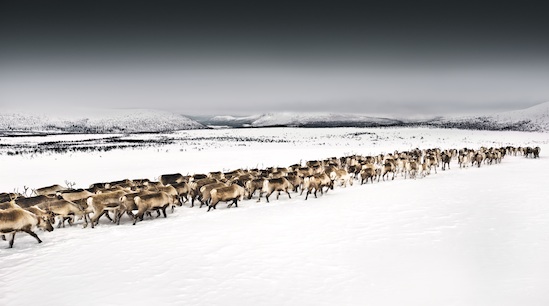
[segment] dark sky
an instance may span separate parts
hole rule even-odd
[[[546,7],[534,2],[499,3],[450,1],[386,1],[277,2],[187,1],[18,1],[0,1],[0,105],[6,109],[49,107],[54,109],[72,107],[129,108],[157,108],[192,114],[240,114],[276,111],[350,112],[357,113],[410,115],[486,112],[523,108],[549,100],[549,20]]]

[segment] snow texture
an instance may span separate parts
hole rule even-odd
[[[199,123],[181,115],[168,112],[153,110],[105,110],[103,111],[91,110],[85,112],[85,115],[62,116],[46,114],[20,113],[10,113],[0,114],[0,131],[15,132],[49,132],[72,133],[121,133],[156,132],[195,129],[205,128]]]
[[[205,130],[178,132],[197,139],[187,145],[173,144],[164,147],[104,152],[0,156],[0,191],[26,185],[34,188],[70,180],[82,187],[97,181],[144,177],[153,178],[165,173],[194,173],[250,167],[286,166],[301,161],[358,153],[366,155],[416,148],[477,148],[481,146],[541,146],[541,159],[507,156],[501,164],[460,169],[454,159],[449,170],[414,180],[398,177],[392,181],[334,189],[316,199],[292,194],[292,200],[283,195],[269,204],[253,200],[240,202],[237,209],[219,205],[217,210],[207,213],[205,209],[181,207],[166,218],[148,219],[133,226],[127,216],[119,227],[104,220],[94,229],[75,226],[39,234],[42,244],[25,234],[17,234],[14,249],[7,249],[7,243],[0,242],[0,305],[69,305],[147,305],[152,304],[199,305],[549,305],[549,259],[549,189],[544,187],[549,178],[549,159],[543,154],[549,150],[549,133],[538,133],[399,128],[381,129],[340,128],[336,129],[308,129],[274,128],[270,129]],[[283,139],[287,142],[252,141],[259,139]],[[9,139],[10,142],[26,142],[25,137]],[[139,135],[135,137],[162,137],[153,135]]]

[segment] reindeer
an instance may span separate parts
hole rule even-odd
[[[303,183],[303,178],[294,173],[289,173],[287,177],[285,178],[292,184],[293,188],[294,186],[293,191],[297,193],[299,187],[300,189]]]
[[[458,155],[458,163],[461,169],[463,167],[468,167],[469,157],[469,155],[464,153]]]
[[[98,194],[88,197],[86,201],[88,205],[94,213],[90,220],[92,229],[97,224],[100,217],[106,214],[107,218],[111,221],[114,222],[110,217],[108,213],[110,211],[115,212],[120,210],[120,205],[123,200],[123,196],[127,193],[123,191],[116,191],[114,192],[110,192]]]
[[[339,182],[340,186],[346,187],[348,183],[351,187],[353,184],[353,180],[351,176],[346,170],[342,169],[336,169],[332,171],[331,171],[329,175],[333,185],[337,180]]]
[[[49,212],[40,208],[36,206],[32,206],[24,209],[30,212],[41,218],[44,218],[48,220],[52,225],[52,227],[55,222],[55,215],[53,212]]]
[[[293,187],[291,183],[285,178],[276,178],[274,179],[265,179],[263,185],[262,191],[266,192],[265,197],[268,204],[269,202],[269,197],[274,191],[278,191],[277,197],[277,201],[278,199],[281,191],[283,191],[287,193],[290,199],[292,199],[290,195],[289,190],[293,190]]]
[[[58,198],[54,196],[50,196],[40,195],[38,196],[31,197],[27,198],[23,197],[18,197],[15,201],[16,204],[23,208],[25,208],[36,205],[49,202],[56,201]]]
[[[165,218],[167,218],[166,209],[169,205],[173,205],[176,201],[174,197],[164,192],[158,192],[160,193],[155,193],[139,196],[134,197],[134,201],[138,209],[138,213],[134,216],[134,220],[133,225],[135,225],[138,219],[143,222],[143,215],[147,212],[152,210],[156,210],[158,214],[157,217],[160,216],[160,212],[161,210]]]
[[[191,190],[189,183],[185,182],[183,182],[176,184],[172,185],[176,190],[179,202],[180,202],[182,206],[183,204],[184,203],[188,201],[188,196]]]
[[[122,197],[120,205],[118,209],[114,210],[115,217],[114,221],[118,226],[122,217],[125,213],[133,220],[134,216],[133,211],[138,209],[138,208],[135,202],[135,197],[139,196],[140,197],[146,195],[153,193],[152,192],[144,190],[141,191],[127,194]],[[149,211],[147,215],[152,216]]]
[[[217,204],[221,201],[225,202],[234,201],[228,205],[229,209],[234,203],[236,208],[238,205],[238,199],[242,200],[246,194],[246,190],[241,186],[234,184],[230,186],[215,188],[210,191],[211,201],[209,205],[208,212],[212,209],[216,209]]]
[[[155,187],[146,189],[151,192],[149,193],[164,192],[171,196],[175,199],[179,199],[179,194],[176,188],[170,185],[166,185],[168,186]],[[179,206],[182,206],[182,202],[181,204],[179,200],[171,204],[170,207],[173,214],[176,203],[179,203]]]
[[[446,153],[443,153],[441,156],[442,166],[442,170],[445,171],[445,167],[447,164],[449,170],[450,168],[450,164],[451,158],[452,158],[450,154]]]
[[[56,185],[49,186],[40,188],[33,190],[35,195],[39,196],[40,195],[49,195],[56,194],[56,192],[67,190],[68,189],[64,187],[56,184]]]
[[[30,212],[20,208],[13,208],[0,211],[0,233],[4,235],[12,234],[11,238],[9,242],[9,248],[13,247],[16,232],[25,232],[37,239],[38,243],[42,242],[35,232],[33,231],[36,227],[46,231],[53,231],[53,227],[47,218],[39,217]]]
[[[393,181],[395,177],[396,167],[396,166],[394,162],[390,160],[387,160],[383,165],[381,169],[381,176],[385,182],[385,177],[387,174],[387,180],[388,178],[388,173],[390,172],[393,174],[392,179]],[[378,175],[378,183],[380,178]]]
[[[205,178],[195,181],[193,181],[189,184],[190,188],[191,203],[191,207],[194,207],[194,201],[198,198],[200,201],[200,188],[206,185],[219,182],[215,179],[211,178]]]
[[[78,217],[79,220],[83,218],[85,223],[84,228],[88,226],[87,215],[83,208],[72,202],[67,201],[63,199],[50,202],[44,203],[34,206],[51,213],[55,216],[58,216],[59,218],[58,228],[65,227],[65,220],[68,219],[71,226],[74,222],[74,217]]]
[[[93,196],[96,193],[93,193],[87,190],[81,189],[77,189],[79,190],[59,191],[58,190],[57,194],[58,199],[63,199],[67,201],[73,202],[76,201]]]
[[[476,162],[479,169],[481,166],[482,161],[485,159],[485,154],[481,152],[476,152],[474,156],[471,163],[472,163],[471,166],[473,166]]]
[[[539,146],[536,147],[532,150],[533,158],[539,158],[539,155],[541,150]]]
[[[184,179],[183,175],[179,173],[174,173],[176,174],[165,174],[160,176],[159,181],[165,186],[170,184],[171,185],[181,183],[185,180]]]
[[[307,192],[305,200],[307,200],[309,195],[313,189],[315,190],[314,194],[316,199],[316,191],[320,191],[323,196],[324,192],[323,188],[326,187],[326,193],[329,189],[333,189],[333,183],[331,179],[325,173],[317,174],[304,178],[302,190],[300,196],[305,189]]]
[[[365,182],[367,183],[367,182],[369,178],[372,184],[374,179],[377,176],[378,172],[374,164],[369,163],[362,166],[362,170],[360,171],[361,185]]]
[[[216,188],[223,187],[227,187],[226,183],[219,182],[218,183],[214,183],[203,186],[200,189],[200,201],[201,203],[199,208],[200,208],[204,205],[208,205],[211,199],[211,196],[210,191]]]
[[[225,178],[224,174],[220,171],[216,171],[218,172],[210,172],[208,173],[208,177],[213,178],[219,180],[224,180]]]
[[[420,167],[421,166],[418,162],[418,161],[414,159],[408,162],[407,171],[409,173],[409,177],[415,179],[417,178],[417,174],[419,173]]]
[[[322,183],[320,179],[314,176],[308,176],[303,179],[303,187],[301,191],[302,194],[304,190],[308,190],[307,191],[305,199],[306,201],[308,199],[308,195],[312,193],[313,188],[314,190],[314,195],[316,199],[317,197],[317,192],[321,190],[321,194],[323,194],[322,187]]]
[[[246,181],[245,187],[247,190],[248,195],[248,199],[251,199],[255,192],[259,190],[259,194],[258,203],[260,200],[264,183],[265,179],[261,178],[257,178],[259,179],[254,179]]]
[[[8,202],[16,199],[20,197],[24,197],[22,194],[18,193],[0,193],[0,203],[4,202]]]

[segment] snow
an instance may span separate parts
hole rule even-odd
[[[286,166],[296,162],[355,153],[366,155],[415,148],[451,148],[514,145],[541,146],[541,159],[508,156],[498,165],[460,169],[454,160],[449,171],[440,171],[423,179],[409,180],[398,177],[392,181],[334,189],[316,199],[292,194],[292,199],[271,197],[271,202],[242,201],[237,209],[219,205],[217,210],[207,213],[205,209],[181,207],[164,219],[145,220],[134,226],[125,218],[119,227],[104,220],[94,229],[75,226],[39,234],[42,244],[27,235],[17,234],[14,249],[7,249],[7,243],[0,243],[0,305],[56,304],[105,305],[145,304],[209,305],[548,305],[549,295],[546,289],[549,282],[549,189],[543,187],[549,178],[549,159],[543,154],[549,150],[549,133],[536,133],[399,128],[381,129],[342,128],[333,129],[273,128],[269,129],[203,130],[177,132],[180,141],[164,147],[91,153],[52,154],[16,156],[0,155],[0,168],[4,174],[0,179],[0,192],[27,185],[34,188],[70,180],[82,186],[98,181],[144,177],[153,178],[164,173],[190,173],[250,167]],[[159,135],[134,135],[133,137],[163,137]],[[10,142],[29,140],[17,137]]]
[[[114,109],[112,110],[82,110],[67,114],[39,113],[30,111],[0,114],[0,131],[34,131],[83,132],[108,133],[172,131],[186,129],[199,129],[205,127],[197,122],[178,114],[163,111],[140,109]]]
[[[373,117],[368,115],[358,114],[332,113],[324,113],[308,112],[304,113],[294,112],[277,112],[273,113],[258,114],[249,116],[230,116],[226,115],[220,116],[215,116],[209,119],[204,122],[211,125],[226,125],[236,127],[261,127],[284,126],[315,126],[315,127],[336,125],[340,126],[357,125],[355,124],[385,125],[394,124],[400,121],[392,119]]]
[[[462,123],[470,125],[476,124],[480,126],[489,127],[499,129],[503,128],[507,129],[533,131],[540,131],[549,132],[549,102],[545,102],[525,109],[497,113],[485,116],[470,116],[448,117],[435,120],[432,122],[449,123]]]
[[[217,116],[209,118],[203,118],[199,121],[204,124],[215,128],[238,127],[265,127],[280,126],[303,127],[341,127],[345,126],[358,127],[397,126],[403,127],[424,125],[425,126],[468,129],[509,130],[530,131],[549,131],[549,101],[526,109],[497,113],[490,115],[446,116],[410,116],[402,118],[390,115],[383,117],[364,114],[345,113],[285,112],[278,112],[259,114],[248,116]]]

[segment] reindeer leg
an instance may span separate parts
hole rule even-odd
[[[162,211],[164,218],[167,218],[167,216],[166,212],[167,206],[164,206],[162,209]]]
[[[287,195],[288,193],[289,199],[291,199],[291,196],[288,190],[286,190]]]
[[[238,203],[237,205],[238,202],[238,198],[237,197],[234,201],[235,207],[238,207]]]
[[[106,215],[106,211],[102,211],[97,217],[96,219],[94,215],[95,221],[96,226],[98,223],[98,221],[102,215],[103,216],[105,213]]]
[[[16,232],[13,232],[11,238],[9,242],[9,248],[13,248],[14,240]]]
[[[6,239],[5,235],[1,235],[1,239],[4,241],[6,241]]]
[[[62,223],[64,228],[64,217],[57,215],[58,219],[58,223],[57,228],[59,229],[60,227],[61,229]]]
[[[113,222],[114,223],[113,219],[111,218],[108,212],[109,211],[105,211],[105,215],[109,221]]]
[[[42,243],[42,242],[38,236],[37,235],[37,234],[32,231],[33,230],[27,229],[22,230],[27,233],[33,237],[39,242],[37,243]]]

